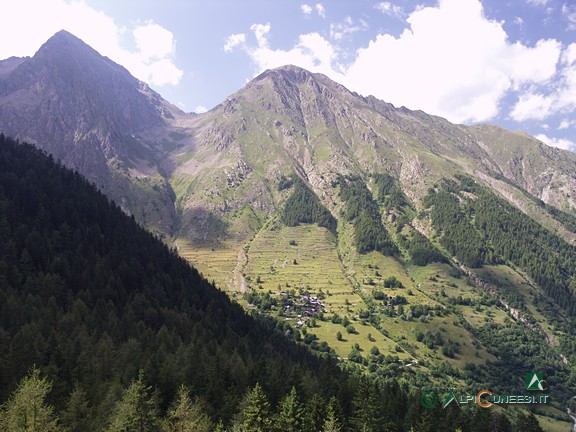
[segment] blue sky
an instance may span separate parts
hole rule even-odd
[[[100,52],[128,68],[135,76],[147,82],[164,97],[186,111],[202,111],[214,107],[263,70],[289,63],[325,74],[352,90],[364,95],[372,94],[388,102],[442,116],[455,123],[489,122],[514,130],[523,130],[552,145],[576,151],[576,2],[572,0],[422,0],[418,1],[336,0],[312,1],[275,0],[19,0],[0,0],[0,11],[4,24],[0,29],[0,43],[0,57],[32,55],[53,33],[63,28],[75,34]]]

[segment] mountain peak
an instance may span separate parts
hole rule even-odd
[[[53,40],[68,40],[66,39],[81,41],[80,39],[71,33],[66,30],[62,29],[54,34],[51,38],[48,39],[48,41]]]
[[[276,78],[279,77],[284,78],[297,83],[302,83],[314,77],[315,74],[303,68],[297,66],[291,65],[285,65],[273,69],[269,69],[265,71],[255,78],[254,81],[258,81],[265,78],[272,77]]]
[[[99,53],[79,38],[66,30],[60,30],[45,42],[36,53],[34,57],[39,58],[47,57],[51,58],[55,56],[61,57],[72,58],[91,57],[95,55],[100,57]]]

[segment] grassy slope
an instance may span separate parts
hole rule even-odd
[[[468,279],[450,276],[450,265],[436,263],[423,267],[414,266],[395,258],[383,256],[379,253],[357,254],[353,246],[351,226],[340,226],[338,244],[331,233],[314,225],[303,225],[295,227],[285,227],[273,220],[265,224],[253,238],[245,243],[247,261],[242,268],[247,280],[247,287],[262,292],[271,291],[276,297],[281,290],[305,288],[314,296],[321,290],[326,294],[325,321],[316,320],[316,327],[306,330],[329,344],[340,358],[346,359],[353,345],[358,343],[362,356],[367,357],[372,347],[376,345],[382,354],[398,356],[399,365],[418,362],[423,364],[414,366],[425,372],[430,366],[446,362],[460,369],[467,363],[483,364],[497,360],[461,324],[457,315],[435,316],[425,322],[404,320],[381,314],[381,332],[359,318],[359,311],[368,309],[365,300],[371,297],[374,290],[378,289],[392,296],[401,295],[407,298],[406,310],[414,305],[446,306],[448,298],[461,296],[476,301],[482,297],[483,291],[470,285]],[[231,244],[223,244],[221,248],[192,250],[179,243],[181,253],[200,267],[204,274],[220,283],[222,287],[236,292],[235,296],[243,303],[232,281],[232,273],[238,262],[237,252],[231,250]],[[531,288],[523,276],[507,266],[489,266],[478,270],[479,274],[509,285],[511,290],[520,290],[527,300],[527,308],[541,323],[543,318],[531,302]],[[507,312],[496,306],[460,306],[456,308],[474,328],[490,323],[501,324],[510,319]],[[459,346],[459,351],[453,359],[445,357],[438,346],[430,349],[416,339],[416,331],[440,334],[445,342],[453,342]],[[348,318],[356,330],[356,334],[348,334],[343,326],[329,321],[333,313]],[[540,422],[549,430],[560,430],[569,423],[542,416]],[[404,288],[388,289],[383,287],[383,279],[393,275],[403,283]],[[295,325],[298,317],[278,317],[278,311],[271,311],[280,319],[289,319]],[[563,413],[550,407],[549,415],[562,417]],[[462,380],[452,380],[452,385],[466,386]],[[338,331],[344,336],[339,342],[335,337]],[[546,332],[553,336],[552,329],[544,325]]]

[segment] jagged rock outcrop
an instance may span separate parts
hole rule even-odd
[[[11,58],[0,62],[0,130],[9,135],[35,143],[68,166],[79,171],[91,180],[127,211],[136,215],[142,222],[169,231],[176,222],[171,188],[162,176],[159,161],[165,151],[148,137],[158,136],[158,131],[166,129],[174,117],[184,115],[178,109],[165,101],[146,84],[136,79],[124,68],[98,53],[79,39],[64,30],[51,37],[32,58]]]

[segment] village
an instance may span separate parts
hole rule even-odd
[[[322,314],[326,312],[325,305],[317,296],[311,296],[310,294],[306,294],[296,297],[284,291],[278,292],[281,297],[280,301],[282,308],[282,315],[286,317],[286,320],[298,319],[295,323],[295,327],[299,328],[308,324],[311,318],[318,314]]]

